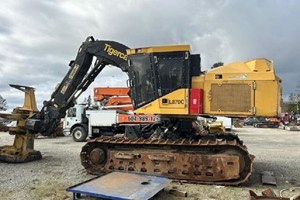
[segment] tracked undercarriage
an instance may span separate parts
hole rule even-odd
[[[230,185],[238,185],[247,181],[252,171],[252,163],[254,156],[250,155],[246,148],[236,135],[228,134],[219,134],[221,135],[206,136],[197,140],[179,139],[175,140],[165,139],[130,139],[106,137],[102,137],[91,140],[82,148],[81,157],[82,164],[89,173],[98,175],[116,170],[133,172],[145,174],[160,175],[165,176],[172,179],[196,183]]]

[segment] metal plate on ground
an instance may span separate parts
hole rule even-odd
[[[69,187],[66,191],[73,192],[73,199],[77,199],[75,197],[81,194],[88,196],[119,200],[127,200],[132,199],[141,200],[148,199],[152,197],[160,191],[167,185],[172,181],[163,177],[151,176],[129,173],[113,172],[104,176],[92,179],[74,186]]]
[[[262,184],[267,185],[272,185],[276,186],[277,184],[276,179],[274,173],[275,172],[269,171],[265,171],[263,172],[262,173]]]

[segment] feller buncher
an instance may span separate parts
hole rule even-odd
[[[135,139],[108,137],[101,137],[89,141],[83,147],[80,155],[82,164],[89,173],[96,174],[116,170],[147,174],[162,175],[174,179],[207,184],[237,185],[246,182],[252,171],[253,156],[249,154],[246,147],[240,139],[234,134],[200,134],[196,121],[198,116],[231,116],[236,117],[257,116],[272,117],[280,114],[281,88],[281,80],[275,73],[272,62],[266,59],[256,59],[244,62],[237,62],[215,68],[205,72],[200,70],[200,54],[191,54],[189,45],[160,46],[131,49],[117,42],[97,40],[89,36],[79,49],[76,59],[70,63],[70,69],[49,100],[44,102],[44,106],[39,113],[34,113],[27,118],[25,128],[29,133],[34,134],[39,132],[44,135],[49,135],[59,123],[60,118],[64,117],[67,109],[74,105],[75,100],[91,83],[107,64],[118,67],[124,72],[128,74],[128,84],[135,114],[154,114],[160,116],[160,121],[149,125],[140,130]],[[91,66],[94,56],[96,60],[93,67]]]

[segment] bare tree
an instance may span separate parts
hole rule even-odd
[[[300,104],[299,106],[300,100],[300,83],[299,81],[296,87],[296,90],[295,99],[297,107],[297,113],[299,113],[299,111],[300,107],[299,109]]]
[[[6,99],[4,99],[0,94],[0,112],[2,110],[6,110],[7,108],[6,103]]]
[[[290,93],[289,98],[289,110],[297,113],[300,113],[300,82],[299,82],[296,87],[296,89],[294,93]]]

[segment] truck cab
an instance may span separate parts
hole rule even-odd
[[[64,119],[63,126],[63,133],[66,137],[67,136],[72,134],[74,140],[79,142],[80,141],[85,141],[88,135],[88,119],[86,115],[86,106],[84,105],[79,104],[68,109],[66,115]]]

